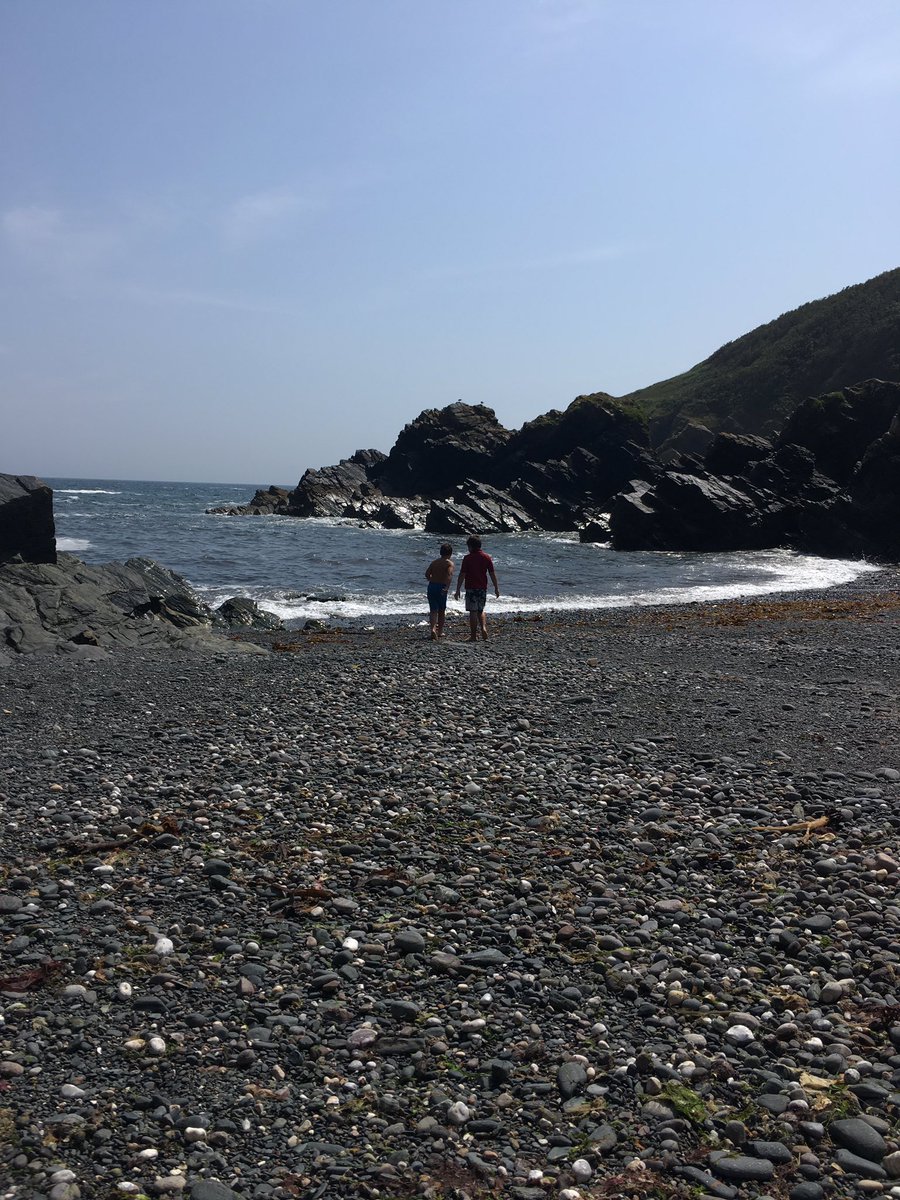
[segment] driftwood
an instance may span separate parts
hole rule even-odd
[[[804,833],[808,839],[812,831],[822,829],[828,825],[830,818],[826,815],[807,821],[781,826],[753,826],[754,831],[770,833]]]

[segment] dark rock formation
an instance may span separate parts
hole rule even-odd
[[[819,471],[842,485],[847,485],[871,444],[887,433],[898,407],[898,384],[875,380],[868,380],[854,386],[809,399],[799,405],[788,418],[778,439],[780,445],[794,444],[806,448],[811,454]]]
[[[425,524],[426,531],[446,535],[464,535],[474,530],[497,532],[519,532],[539,528],[538,522],[506,493],[489,485],[466,479],[454,492],[451,498],[446,500],[432,500]]]
[[[611,512],[612,541],[617,550],[730,550],[785,546],[828,555],[865,555],[897,559],[900,549],[900,384],[871,381],[804,403],[789,420],[773,448],[760,438],[719,434],[702,462],[683,455],[676,470],[666,470],[654,480],[636,479],[614,499]]]
[[[233,597],[223,602],[214,612],[213,619],[215,625],[234,629],[243,628],[265,630],[278,630],[283,628],[283,623],[277,616],[260,608],[256,601],[245,597]]]
[[[850,507],[846,522],[868,551],[895,561],[900,560],[900,403],[887,432],[869,447],[853,477],[849,489]]]
[[[499,423],[493,410],[483,405],[473,406],[458,402],[441,409],[428,409],[402,430],[387,458],[369,469],[369,477],[384,493],[403,497],[440,495],[467,478],[494,481],[494,465],[510,438],[510,432]]]
[[[369,482],[365,467],[352,459],[346,459],[333,466],[307,470],[290,496],[288,511],[289,515],[304,517],[344,517],[354,498],[377,494],[377,490]]]
[[[282,512],[292,516],[346,518],[390,528],[422,528],[440,535],[531,530],[578,531],[584,541],[607,540],[607,525],[615,549],[716,551],[788,546],[824,554],[898,556],[898,440],[896,416],[900,403],[900,384],[871,380],[801,404],[775,442],[749,434],[722,433],[714,437],[700,425],[687,423],[669,444],[665,463],[649,449],[643,421],[605,396],[580,397],[563,412],[553,411],[510,434],[489,408],[459,403],[426,411],[404,428],[389,456],[364,450],[332,467],[307,471],[293,492],[275,488],[259,492],[241,512]]]
[[[27,562],[52,564],[56,562],[56,549],[52,491],[43,481],[33,476],[0,474],[0,563],[20,557]]]
[[[716,475],[737,475],[742,473],[749,464],[764,458],[772,452],[773,447],[771,441],[757,436],[719,433],[712,441],[706,449],[704,461],[707,470]]]
[[[683,453],[704,455],[710,446],[715,436],[714,432],[707,426],[697,421],[687,420],[682,423],[673,435],[656,448],[660,460],[667,461]]]
[[[239,515],[271,515],[277,513],[285,514],[288,512],[291,492],[287,489],[273,485],[266,489],[258,489],[253,498],[245,505],[231,505],[217,507],[207,510],[211,514],[232,516]]]
[[[155,648],[164,646],[220,652],[234,649],[257,653],[259,648],[233,643],[212,632],[213,614],[183,578],[147,559],[134,558],[124,564],[88,565],[71,555],[61,554],[55,563],[10,562],[0,565],[0,648],[25,653],[62,651],[85,657],[99,656],[116,647]]]

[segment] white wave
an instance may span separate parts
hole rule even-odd
[[[497,614],[557,611],[577,611],[658,605],[675,605],[754,597],[782,592],[824,589],[848,582],[881,568],[866,562],[758,552],[753,555],[728,555],[729,560],[748,571],[764,569],[763,578],[745,578],[724,583],[697,584],[687,580],[682,584],[599,595],[580,592],[536,597],[503,594],[499,600],[489,595],[488,610]],[[255,599],[261,608],[291,623],[312,619],[345,621],[368,617],[391,619],[420,616],[427,607],[424,592],[414,591],[378,596],[349,593],[344,599],[317,600],[309,596],[282,592],[273,596],[272,592],[239,585],[230,589],[204,589],[206,599],[214,608],[230,596],[245,595]],[[450,597],[447,615],[465,618],[463,602]]]
[[[120,491],[111,490],[105,489],[55,489],[55,493],[61,495],[119,495],[124,494]]]
[[[81,552],[90,548],[92,543],[88,539],[72,538],[58,538],[56,540],[56,545],[57,551],[71,553]]]

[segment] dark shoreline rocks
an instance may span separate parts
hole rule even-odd
[[[247,505],[210,510],[225,515],[268,515],[344,519],[387,528],[420,528],[443,535],[531,530],[578,531],[583,541],[610,540],[614,550],[711,551],[752,550],[783,546],[827,556],[873,557],[895,562],[900,556],[900,384],[873,379],[799,404],[775,439],[692,427],[660,455],[651,449],[643,422],[608,396],[579,397],[563,413],[555,410],[513,432],[503,428],[490,408],[461,403],[426,411],[403,429],[389,455],[362,450],[334,466],[306,471],[295,489],[260,489]]]
[[[62,653],[88,660],[105,657],[111,649],[169,647],[215,652],[266,653],[262,648],[221,637],[222,630],[282,630],[282,622],[249,598],[231,597],[214,610],[201,599],[184,578],[153,560],[137,556],[122,564],[87,565],[71,554],[57,554],[51,489],[37,478],[0,475],[0,662],[9,654]]]
[[[857,1197],[898,1178],[900,1084],[900,825],[896,703],[900,682],[897,575],[887,572],[826,593],[742,603],[497,621],[488,646],[423,642],[415,630],[358,628],[316,639],[258,632],[244,636],[282,651],[246,660],[128,650],[89,664],[19,655],[0,676],[5,754],[0,794],[4,833],[0,912],[0,1175],[23,1196],[63,1198],[137,1194],[273,1200],[455,1194],[563,1198],[605,1195]]]
[[[33,476],[19,476],[0,473],[0,564],[20,558],[32,562],[52,564],[56,562],[55,527],[53,513],[52,490],[41,480]]]

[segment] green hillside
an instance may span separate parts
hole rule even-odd
[[[622,401],[641,409],[648,417],[653,443],[659,445],[688,418],[718,430],[766,434],[778,429],[789,412],[802,400],[871,378],[900,381],[900,268],[820,300],[808,303],[721,347],[709,358],[685,373],[622,397]]]

